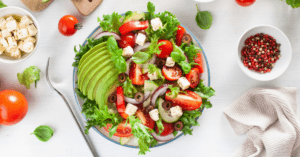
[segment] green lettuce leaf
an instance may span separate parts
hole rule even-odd
[[[27,68],[26,68],[23,73],[19,73],[17,74],[18,80],[20,83],[21,84],[25,85],[27,89],[30,89],[30,85],[33,83],[35,83],[35,87],[37,87],[37,81],[41,80],[40,79],[40,72],[42,71],[35,66],[31,66]]]
[[[114,32],[119,34],[119,29],[121,25],[120,19],[122,16],[115,12],[114,12],[110,15],[103,15],[103,20],[101,20],[98,16],[98,21],[104,32],[105,31]]]
[[[157,74],[157,78],[160,79],[165,80],[165,78],[162,73],[161,69],[157,67],[153,64],[149,64],[148,66],[149,72],[148,73],[152,74],[156,72]]]
[[[132,83],[132,82],[129,78],[128,76],[126,79],[126,80],[122,85],[124,91],[124,95],[128,97],[134,97],[135,93],[137,93],[137,89],[136,88]]]
[[[7,7],[7,5],[6,5],[1,1],[3,0],[0,0],[0,8]]]

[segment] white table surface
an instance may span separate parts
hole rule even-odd
[[[277,0],[258,0],[253,6],[245,8],[238,6],[234,0],[216,0],[210,3],[200,3],[200,9],[210,11],[214,18],[212,26],[209,30],[203,30],[198,27],[195,21],[196,9],[194,0],[151,0],[156,5],[156,11],[163,11],[167,10],[175,14],[181,22],[191,30],[199,40],[208,58],[211,74],[211,84],[217,92],[217,96],[212,98],[213,108],[205,111],[199,120],[201,126],[194,128],[193,136],[182,137],[164,146],[152,149],[147,155],[155,157],[160,156],[192,156],[215,157],[226,157],[233,153],[236,148],[241,145],[247,136],[236,136],[224,116],[222,110],[245,92],[254,87],[278,87],[285,86],[300,87],[300,61],[300,44],[300,9],[293,9],[284,2]],[[72,79],[73,69],[72,65],[74,54],[73,49],[74,45],[82,44],[84,40],[97,25],[97,17],[117,11],[123,13],[129,10],[146,10],[146,0],[106,0],[88,17],[81,16],[69,0],[55,0],[48,8],[41,12],[33,13],[39,23],[41,30],[40,44],[37,51],[32,57],[25,61],[17,64],[6,64],[0,63],[0,90],[11,89],[19,91],[25,95],[29,103],[28,114],[21,122],[13,126],[0,126],[0,157],[14,157],[18,156],[39,157],[69,157],[92,156],[72,117],[62,99],[47,85],[45,77],[45,69],[47,58],[51,57],[50,74],[55,86],[65,95],[83,121],[75,102],[72,85]],[[282,76],[270,82],[261,82],[253,80],[244,74],[237,65],[236,56],[237,43],[241,34],[250,27],[259,24],[267,24],[275,26],[282,30],[288,37],[292,45],[293,55],[290,66]],[[89,135],[100,156],[117,156],[128,157],[137,156],[139,150],[118,145],[107,140],[91,129]],[[36,88],[28,90],[19,84],[17,78],[17,73],[32,65],[41,68],[43,75]],[[72,14],[78,17],[84,27],[72,37],[64,37],[58,31],[57,27],[59,19],[66,14]],[[54,130],[54,136],[46,143],[40,142],[35,136],[30,134],[38,125],[50,125]],[[3,0],[8,6],[17,6],[28,10],[19,0]]]

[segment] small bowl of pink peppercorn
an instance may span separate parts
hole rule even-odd
[[[278,77],[283,74],[288,67],[290,63],[292,56],[292,49],[289,40],[285,34],[279,29],[275,27],[267,25],[259,25],[251,28],[245,32],[244,32],[239,41],[238,46],[238,56],[237,54],[238,63],[243,72],[244,72],[250,77],[257,80],[262,81],[267,81],[272,80]]]

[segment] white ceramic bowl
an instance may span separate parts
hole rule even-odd
[[[36,50],[39,43],[40,35],[40,29],[38,24],[36,20],[33,16],[32,14],[27,11],[23,9],[22,8],[9,6],[10,7],[5,7],[0,9],[0,17],[7,15],[15,14],[20,15],[22,16],[27,15],[33,20],[34,24],[36,27],[38,31],[37,36],[36,34],[36,39],[35,48],[33,52],[27,54],[27,53],[22,55],[21,58],[16,59],[9,57],[5,55],[0,55],[0,62],[7,63],[17,63],[25,60],[31,56],[33,55],[33,54]]]
[[[278,77],[283,74],[288,67],[291,61],[292,55],[292,50],[290,42],[286,35],[279,29],[275,27],[267,25],[261,25],[259,26],[255,26],[244,32],[239,40],[237,51],[237,58],[238,64],[244,73],[245,73],[250,77],[257,80],[262,81],[267,81],[272,80]],[[258,33],[262,33],[267,34],[274,37],[274,38],[278,44],[281,44],[280,50],[281,52],[280,53],[281,57],[277,61],[274,66],[270,73],[259,73],[252,70],[250,70],[246,67],[244,65],[241,60],[241,51],[244,46],[244,41],[252,35],[254,35]]]

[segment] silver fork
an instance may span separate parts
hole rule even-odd
[[[46,68],[46,79],[50,87],[60,95],[64,101],[72,115],[79,129],[87,144],[94,157],[98,157],[98,155],[94,147],[91,142],[88,138],[88,137],[84,132],[80,124],[78,119],[75,115],[73,110],[71,109],[70,105],[64,95],[56,89],[54,88],[49,78],[49,66],[50,58],[49,56]]]

